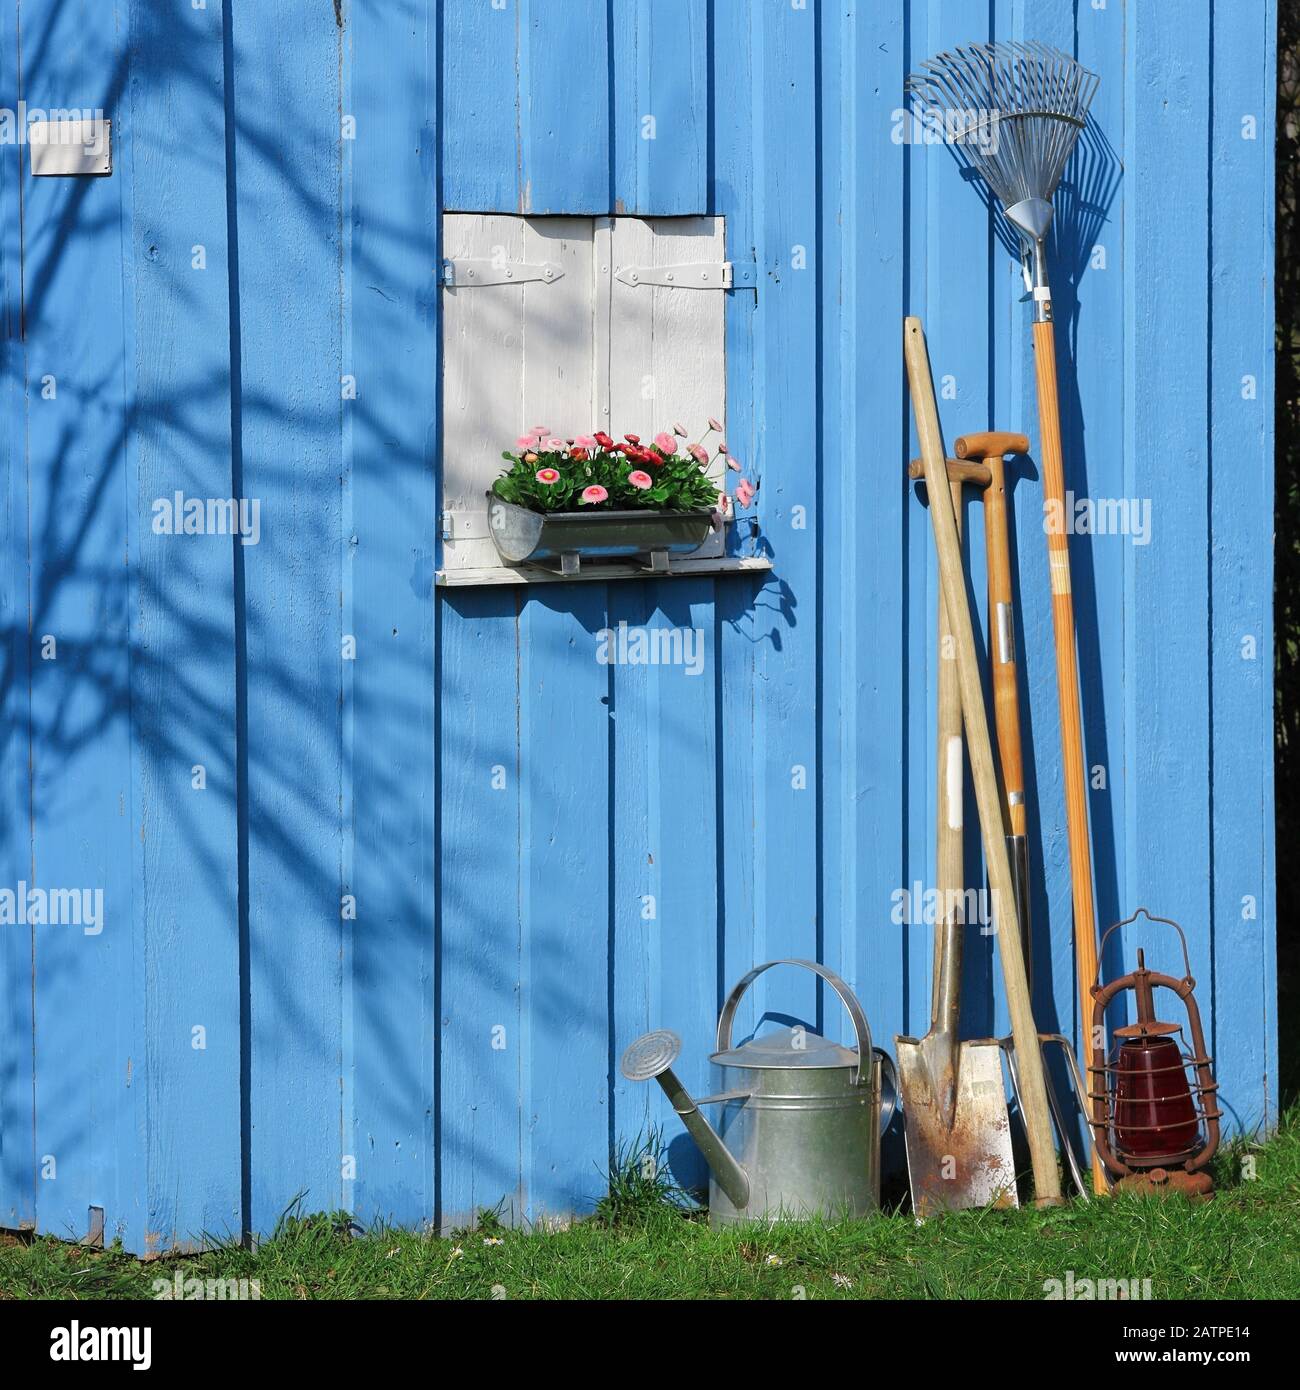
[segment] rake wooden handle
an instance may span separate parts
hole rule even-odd
[[[1062,757],[1072,892],[1075,959],[1080,1005],[1080,1046],[1086,1049],[1092,1001],[1089,989],[1097,976],[1098,957],[1089,828],[1068,539],[1065,529],[1065,494],[1056,361],[1053,324],[1049,321],[1033,323],[1033,335],[1040,428],[1040,442],[1054,632]],[[1094,1192],[1109,1191],[1101,1161],[1093,1151]]]
[[[957,671],[967,742],[986,860],[995,898],[999,955],[1021,1077],[1023,1117],[1030,1150],[1037,1206],[1060,1204],[1061,1190],[1041,1053],[1026,979],[1012,875],[1002,828],[997,783],[952,498],[946,484],[944,451],[925,338],[919,318],[905,319],[905,359],[925,473],[943,593],[957,654]]]

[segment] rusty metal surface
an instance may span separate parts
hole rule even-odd
[[[951,1127],[945,1122],[943,1098],[935,1092],[940,1078],[932,1078],[921,1041],[898,1039],[896,1043],[900,1094],[903,1102],[907,1160],[914,1210],[921,1217],[940,1211],[992,1206],[1003,1208],[1019,1206],[1000,1048],[995,1041],[964,1042],[958,1047],[955,1102]]]
[[[1175,1169],[1155,1168],[1147,1171],[1130,1173],[1115,1184],[1115,1190],[1158,1195],[1178,1194],[1192,1199],[1208,1199],[1214,1195],[1213,1178],[1205,1171],[1191,1172]]]

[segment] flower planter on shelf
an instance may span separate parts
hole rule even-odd
[[[583,561],[605,561],[642,557],[651,571],[666,572],[670,555],[688,555],[701,547],[710,532],[710,510],[672,511],[645,509],[537,512],[509,503],[489,491],[488,496],[489,531],[502,558],[510,563],[545,565],[566,574],[578,574]]]

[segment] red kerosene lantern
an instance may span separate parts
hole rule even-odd
[[[1137,951],[1138,969],[1103,987],[1096,982],[1091,991],[1094,1000],[1089,1094],[1093,1109],[1091,1123],[1097,1152],[1118,1186],[1181,1191],[1189,1195],[1208,1196],[1214,1187],[1206,1168],[1218,1146],[1220,1113],[1216,1101],[1217,1088],[1205,1044],[1185,938],[1178,924],[1141,908],[1133,916],[1110,927],[1101,939],[1100,959],[1109,934],[1141,917],[1175,928],[1182,946],[1185,970],[1182,980],[1146,969],[1143,951]],[[1136,1022],[1114,1029],[1112,1051],[1106,1052],[1105,1010],[1119,993],[1131,989],[1136,994]],[[1192,1041],[1188,1049],[1181,1024],[1162,1022],[1155,1017],[1154,992],[1161,987],[1175,993],[1183,1004]]]

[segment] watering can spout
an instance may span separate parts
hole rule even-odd
[[[621,1063],[622,1074],[630,1080],[656,1079],[679,1117],[695,1141],[707,1163],[715,1181],[737,1210],[743,1210],[749,1202],[749,1182],[746,1174],[675,1074],[671,1068],[681,1049],[680,1037],[669,1030],[656,1030],[635,1040],[624,1052]]]

